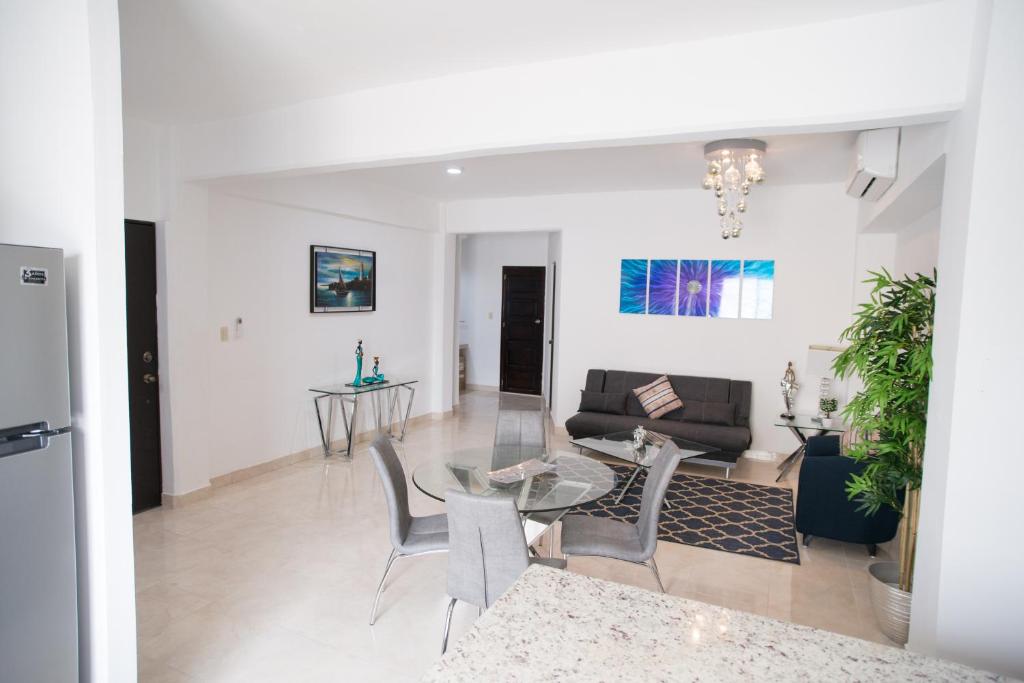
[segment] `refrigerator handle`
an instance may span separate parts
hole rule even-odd
[[[49,445],[51,438],[71,432],[71,427],[50,428],[46,421],[0,431],[0,458],[36,450],[46,449]]]
[[[44,438],[50,438],[58,436],[62,434],[68,433],[72,430],[70,426],[51,429],[38,429],[25,432],[18,434],[7,436],[6,440],[11,441],[19,439]]]

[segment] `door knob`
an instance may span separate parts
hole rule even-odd
[[[151,373],[147,373],[143,375],[143,382],[147,384],[151,384],[157,382],[157,376]]]

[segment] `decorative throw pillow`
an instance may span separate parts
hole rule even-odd
[[[581,402],[579,408],[579,412],[591,412],[624,415],[627,393],[607,393],[585,390],[581,390]]]
[[[683,403],[675,393],[667,377],[663,375],[649,384],[633,389],[633,391],[649,418],[656,419],[672,411],[683,407]]]

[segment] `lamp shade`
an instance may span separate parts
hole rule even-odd
[[[820,345],[809,345],[807,364],[805,373],[809,376],[834,378],[834,373],[832,369],[832,364],[834,360],[843,349],[841,347]]]

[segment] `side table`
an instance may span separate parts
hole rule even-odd
[[[808,436],[822,435],[828,433],[844,433],[849,430],[849,426],[834,418],[826,425],[822,419],[815,416],[798,414],[791,418],[781,417],[775,422],[775,426],[788,428],[798,439],[799,445],[793,452],[778,465],[779,474],[775,482],[780,481],[804,453]]]

